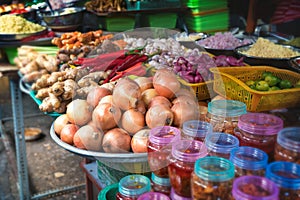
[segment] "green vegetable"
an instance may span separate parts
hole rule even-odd
[[[300,80],[295,84],[295,88],[300,88]]]
[[[247,86],[251,87],[252,86],[254,85],[255,87],[256,82],[252,80],[249,80],[245,82]]]
[[[266,77],[267,76],[271,76],[269,75],[274,76],[272,73],[273,72],[263,72],[262,75],[262,79],[263,81]]]
[[[275,77],[277,76],[271,75],[267,75],[264,80],[268,83],[269,86],[273,86],[277,85],[280,81],[279,78]]]
[[[280,80],[279,87],[282,89],[288,89],[292,87],[292,85],[290,81],[288,80],[282,80],[281,82]]]
[[[262,91],[268,91],[269,90],[269,86],[267,82],[262,80],[260,81],[258,81],[255,88],[257,89],[255,90]]]
[[[270,87],[268,91],[275,91],[280,90],[280,88],[276,86],[271,86],[273,87]]]

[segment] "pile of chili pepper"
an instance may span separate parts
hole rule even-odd
[[[146,73],[146,69],[142,64],[148,60],[148,56],[142,53],[141,54],[142,49],[135,49],[130,51],[126,50],[121,50],[111,53],[101,54],[93,58],[79,58],[76,62],[75,60],[73,64],[80,65],[80,68],[87,68],[89,72],[102,71],[106,71],[111,70],[110,74],[104,82],[105,83],[116,80],[124,76],[129,75],[143,75]]]

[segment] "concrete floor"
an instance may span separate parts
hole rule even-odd
[[[55,199],[59,200],[70,199],[86,199],[84,184],[85,184],[85,177],[83,172],[79,165],[83,158],[59,147],[51,138],[49,134],[50,127],[54,119],[40,112],[35,102],[31,99],[29,95],[22,93],[24,120],[24,127],[37,127],[42,129],[43,134],[40,139],[26,142],[26,150],[28,166],[29,182],[30,193],[34,196],[38,194],[44,194],[57,189],[60,190],[70,186],[84,185],[79,189],[66,194],[62,193],[58,193],[52,197],[48,196],[42,199]],[[17,185],[18,177],[16,161],[15,146],[13,136],[13,126],[11,100],[9,86],[9,79],[3,76],[0,80],[0,114],[2,134],[0,138],[0,200],[14,200],[20,199]]]

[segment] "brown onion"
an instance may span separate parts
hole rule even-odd
[[[108,103],[113,104],[112,97],[112,95],[106,95],[108,96],[104,96],[100,101],[99,104],[104,103]]]
[[[130,109],[126,111],[125,111],[122,116],[121,119],[121,124],[123,129],[127,131],[130,135],[133,135],[140,130],[145,127],[145,120],[144,115],[140,112],[134,109]]]
[[[68,124],[69,124],[69,120],[67,115],[65,114],[61,114],[63,115],[58,116],[55,120],[53,124],[54,130],[57,135],[60,135],[62,129]]]
[[[102,146],[102,139],[104,134],[101,131],[90,125],[86,125],[81,127],[80,127],[75,134],[73,140],[74,145],[78,148],[83,149],[85,149],[93,151],[100,151]]]
[[[150,102],[148,106],[148,108],[149,108],[156,105],[164,105],[170,108],[172,105],[172,104],[166,97],[162,96],[155,96]]]
[[[91,105],[88,104],[86,100],[78,99],[76,99],[69,103],[67,107],[66,113],[70,122],[77,125],[82,126],[89,122],[91,120],[92,116],[93,109]]]
[[[145,114],[147,110],[146,111],[146,106],[144,102],[142,100],[138,100],[136,110],[140,112],[144,115]]]
[[[142,99],[145,103],[147,107],[151,101],[154,97],[158,95],[157,91],[153,88],[149,89],[148,89],[142,92]]]
[[[199,111],[198,104],[196,107],[194,103],[190,104],[188,101],[184,103],[183,102],[174,104],[171,109],[174,115],[174,118],[173,125],[177,127],[181,128],[184,122],[191,120],[199,120]]]
[[[180,83],[177,78],[175,74],[171,71],[167,69],[163,68],[164,69],[158,69],[155,74],[153,78],[153,85],[158,94],[165,97],[169,99],[171,99],[180,88]]]
[[[75,134],[79,128],[80,127],[74,124],[67,124],[61,131],[60,136],[61,140],[66,143],[72,145],[73,143],[73,138]]]
[[[118,128],[114,128],[105,133],[103,138],[102,145],[104,151],[108,153],[123,153],[128,152],[130,151],[131,143],[131,137],[124,129]]]
[[[143,129],[134,134],[131,140],[131,147],[133,152],[136,153],[146,153],[147,151],[148,143],[148,139],[150,131],[150,129]]]
[[[136,108],[138,100],[141,99],[141,92],[139,87],[137,83],[127,77],[124,78],[119,80],[118,81],[113,91],[113,103],[118,107],[123,110],[127,110],[131,108]]]
[[[141,90],[141,92],[142,92],[153,87],[152,78],[148,77],[138,77],[135,79],[134,80],[139,86]]]
[[[149,108],[146,114],[146,123],[149,128],[153,128],[157,126],[163,126],[165,125],[170,126],[173,122],[174,115],[173,114],[170,108],[164,105],[156,105]]]
[[[121,117],[121,110],[117,107],[111,104],[107,103],[101,103],[95,108],[92,114],[92,120],[94,124],[95,124],[97,128],[103,131],[106,130],[116,127]]]
[[[90,90],[87,96],[87,102],[94,108],[98,105],[99,101],[104,97],[108,95],[110,95],[113,93],[108,89],[100,87],[94,87],[94,88]]]
[[[188,96],[192,99],[195,99],[196,101],[196,96],[194,92],[195,91],[193,91],[189,89],[184,88],[180,88],[180,90],[176,92],[175,96],[176,98],[180,96]]]
[[[172,103],[173,105],[177,103],[187,103],[195,106],[196,107],[198,106],[198,102],[196,101],[195,100],[195,99],[188,96],[179,96],[173,100]]]

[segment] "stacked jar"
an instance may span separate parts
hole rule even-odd
[[[274,160],[278,161],[287,161],[294,162],[298,164],[300,164],[300,127],[288,127],[290,128],[285,128],[280,131],[279,132],[277,136],[277,142],[275,146]]]
[[[171,191],[171,187],[170,180],[169,178],[162,178],[158,176],[156,176],[153,172],[151,175],[151,182],[152,190],[155,192],[157,192],[165,194],[169,196]]]
[[[278,132],[283,128],[283,120],[275,115],[262,113],[248,113],[240,116],[238,123],[238,128],[235,129],[234,134],[240,141],[240,146],[251,146],[260,149],[264,151],[269,155],[269,159],[272,160],[273,158],[273,154],[277,136]]]
[[[139,196],[137,200],[172,200],[169,198],[170,197],[166,195],[158,192],[149,192],[145,193],[140,196]]]
[[[292,162],[280,161],[276,161],[271,163],[267,166],[266,173],[266,177],[274,182],[280,188],[279,197],[280,200],[299,200],[300,198],[300,165],[297,164]]]
[[[234,166],[228,159],[212,156],[201,158],[196,161],[193,173],[192,174],[191,184],[192,200],[205,200],[209,199],[228,200],[232,199],[231,193],[233,180],[234,176]]]
[[[210,156],[215,156],[222,157],[228,159],[230,158],[230,153],[232,149],[239,147],[239,141],[235,136],[225,133],[219,133],[215,132],[208,135],[207,136],[205,140],[205,144],[207,148],[208,154]]]
[[[212,133],[212,126],[210,123],[203,121],[195,120],[191,120],[183,123],[183,127],[182,129],[183,135],[181,136],[185,139],[197,140],[203,142],[204,142],[206,135],[208,135]]]
[[[268,162],[268,155],[263,151],[257,148],[244,146],[232,150],[230,154],[230,159],[233,164],[234,164],[235,168],[235,177],[238,177],[247,175],[251,175],[264,176],[265,174],[265,170],[267,166]]]
[[[238,123],[239,117],[247,112],[246,108],[246,104],[242,102],[233,100],[217,100],[209,102],[208,107],[208,112],[207,114],[206,121],[213,125],[213,132],[222,132],[226,133],[233,134],[234,130]]]
[[[149,178],[145,176],[141,175],[130,175],[123,177],[119,182],[118,188],[118,192],[116,196],[116,200],[136,200],[139,198],[138,197],[147,192],[150,192],[151,188],[151,184]]]
[[[279,189],[277,185],[272,181],[264,177],[249,175],[251,176],[242,176],[234,180],[233,185],[232,191],[232,195],[235,200],[279,200]]]
[[[176,194],[181,197],[190,198],[191,196],[191,175],[194,170],[194,166],[197,159],[207,156],[207,151],[205,146],[202,142],[195,140],[181,140],[175,144],[177,145],[173,145],[172,150],[172,155],[170,158],[170,163],[168,167],[168,171],[172,188]]]
[[[173,144],[181,139],[181,132],[178,128],[169,126],[157,126],[159,127],[152,128],[149,134],[149,138],[147,150],[148,152],[148,161],[150,169],[155,175],[163,178],[167,178],[169,177],[168,172],[168,168],[169,162],[168,157],[170,156],[172,147]]]

